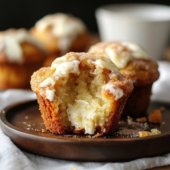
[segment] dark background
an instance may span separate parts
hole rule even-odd
[[[2,31],[11,28],[25,28],[29,29],[30,28],[34,25],[36,21],[40,19],[44,16],[48,14],[50,14],[58,12],[69,13],[82,19],[86,25],[89,30],[93,32],[98,32],[97,25],[95,17],[95,10],[100,6],[108,4],[132,3],[152,3],[168,5],[170,6],[170,0],[169,2],[161,1],[162,0],[156,1],[148,1],[150,0],[143,1],[139,1],[135,0],[131,1],[124,0],[0,0],[0,30]]]

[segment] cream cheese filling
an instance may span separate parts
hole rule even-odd
[[[96,105],[91,105],[87,102],[83,100],[75,100],[75,104],[74,105],[68,104],[68,108],[67,111],[69,119],[73,126],[75,126],[75,129],[78,130],[85,129],[85,133],[88,134],[94,134],[95,132],[96,126],[100,126],[102,127],[104,125],[106,120],[107,120],[108,116],[106,112],[103,111],[105,111],[101,106],[96,103]]]

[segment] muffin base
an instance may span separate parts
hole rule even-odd
[[[70,122],[70,126],[66,127],[62,125],[62,120],[59,118],[61,118],[60,113],[56,107],[54,102],[51,102],[40,95],[41,94],[36,93],[37,97],[37,102],[38,100],[40,110],[41,112],[41,116],[45,125],[46,129],[53,133],[64,135],[65,134],[85,134],[85,129],[77,130],[76,130],[74,126],[73,125],[72,127]],[[126,102],[128,96],[124,97],[118,101],[120,102],[115,103],[113,112],[110,114],[108,123],[106,124],[105,131],[98,126],[96,127],[94,135],[97,134],[101,136],[104,134],[108,134],[113,133],[116,129],[118,125],[120,117]]]
[[[149,105],[150,101],[151,92],[152,86],[152,84],[148,84],[150,85],[138,87],[134,87],[134,89],[128,99],[123,112],[122,115],[122,117],[129,116],[135,117],[139,117],[146,116],[147,109]]]

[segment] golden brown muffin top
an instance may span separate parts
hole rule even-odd
[[[51,14],[44,17],[38,21],[37,21],[35,25],[30,31],[32,35],[42,40],[45,44],[50,52],[54,52],[57,50],[61,51],[62,55],[63,54],[67,53],[74,43],[77,37],[78,37],[81,35],[89,36],[87,33],[86,28],[83,22],[78,18],[74,17],[74,16],[62,13],[54,13],[56,14]],[[86,40],[86,38],[81,37],[81,38]]]
[[[116,66],[112,63],[110,59],[98,54],[82,53],[76,53],[70,52],[64,56],[56,59],[52,63],[51,67],[43,68],[34,73],[31,79],[31,83],[32,89],[34,92],[42,94],[44,96],[52,102],[55,98],[55,87],[58,86],[62,86],[68,79],[70,75],[75,76],[79,76],[79,75],[82,70],[86,70],[88,72],[89,70],[93,70],[94,74],[98,74],[97,72],[102,70],[102,74],[106,75],[105,76],[105,94],[110,95],[114,95],[116,100],[122,97],[126,93],[131,91],[133,87],[129,80],[128,80],[121,75]],[[127,86],[124,85],[126,84]]]
[[[9,30],[1,32],[0,33],[0,64],[16,63],[19,64],[36,62],[40,62],[44,60],[45,59],[47,54],[46,53],[45,49],[41,42],[33,37],[24,29],[17,29],[19,30],[13,29],[9,29]]]
[[[157,63],[149,59],[147,54],[141,47],[134,43],[130,42],[124,42],[114,41],[112,42],[101,42],[94,45],[90,48],[88,52],[93,53],[100,54],[106,57],[111,59],[113,63],[117,66],[119,70],[123,75],[125,77],[129,79],[133,82],[135,86],[142,86],[150,84],[157,80],[159,77],[158,67]]]

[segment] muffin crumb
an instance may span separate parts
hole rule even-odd
[[[46,132],[46,130],[44,129],[42,129],[42,133]]]
[[[129,116],[127,116],[127,120],[128,124],[131,124],[133,121],[133,119]]]
[[[161,134],[161,132],[159,130],[155,129],[151,129],[151,135],[154,135]]]
[[[145,131],[140,131],[138,132],[139,136],[139,137],[143,137],[157,135],[162,133],[158,130],[156,129],[151,129],[151,132]]]
[[[167,109],[166,108],[162,106],[160,109],[161,112],[163,112]]]
[[[156,109],[157,110],[153,110],[150,114],[148,118],[150,123],[160,123],[162,118],[162,116],[160,110]]]
[[[143,123],[147,121],[146,117],[141,117],[143,118],[137,118],[136,121],[138,122],[142,122]]]
[[[145,128],[147,129],[149,126],[147,122],[145,122],[144,125]]]
[[[138,132],[139,136],[140,137],[151,136],[151,133],[147,131],[140,131]]]

